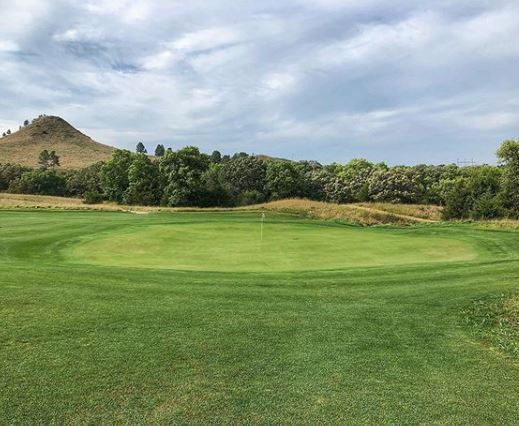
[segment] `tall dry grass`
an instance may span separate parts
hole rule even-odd
[[[375,208],[367,204],[339,204],[329,203],[300,199],[288,199],[251,206],[243,207],[239,210],[266,210],[298,215],[315,219],[329,219],[341,220],[366,225],[397,224],[409,224],[425,222],[433,222],[435,219],[409,215],[405,215],[390,211],[386,211],[381,208],[386,205],[380,204]]]
[[[441,219],[442,207],[434,205],[410,204],[396,204],[375,202],[373,203],[356,203],[355,205],[401,215],[420,218],[435,221],[440,221]]]

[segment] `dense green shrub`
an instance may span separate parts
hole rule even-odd
[[[7,163],[5,164],[0,164],[0,191],[4,191],[8,189],[11,183],[15,181],[21,177],[24,173],[30,171],[30,169],[16,164],[11,164]]]
[[[129,186],[128,171],[132,161],[133,155],[129,150],[114,150],[111,160],[104,164],[101,168],[101,188],[106,197],[109,201],[122,202],[125,192]]]
[[[48,169],[36,169],[25,173],[18,179],[12,182],[9,187],[9,192],[27,194],[45,195],[62,196],[66,194],[66,181],[65,177],[54,170]]]
[[[84,194],[84,203],[87,204],[98,204],[102,202],[104,198],[102,194],[98,192],[93,191],[89,191]]]
[[[76,171],[72,171],[67,174],[66,179],[67,195],[75,197],[84,197],[86,193],[102,193],[101,182],[101,172],[104,162],[100,162]]]

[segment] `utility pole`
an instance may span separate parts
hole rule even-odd
[[[466,160],[468,159],[460,159],[458,158],[456,162],[457,166],[460,167],[472,167],[476,165],[474,159]]]

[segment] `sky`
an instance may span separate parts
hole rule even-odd
[[[361,157],[390,164],[450,163],[465,159],[483,163],[495,163],[495,152],[502,140],[519,137],[519,2],[515,0],[189,0],[81,0],[0,0],[0,131],[17,128],[20,123],[41,114],[58,115],[99,142],[131,149],[141,140],[151,152],[159,142],[174,149],[194,144],[207,153],[218,148],[223,154],[243,151],[297,160],[312,159],[323,163],[342,162]]]

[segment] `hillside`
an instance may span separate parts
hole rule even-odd
[[[76,169],[85,167],[98,161],[108,160],[114,148],[94,141],[89,137],[82,133],[60,117],[52,116],[43,116],[10,135],[0,138],[0,163],[15,163],[32,167],[37,166],[39,153],[44,150],[54,150],[60,157],[60,161],[62,169]]]

